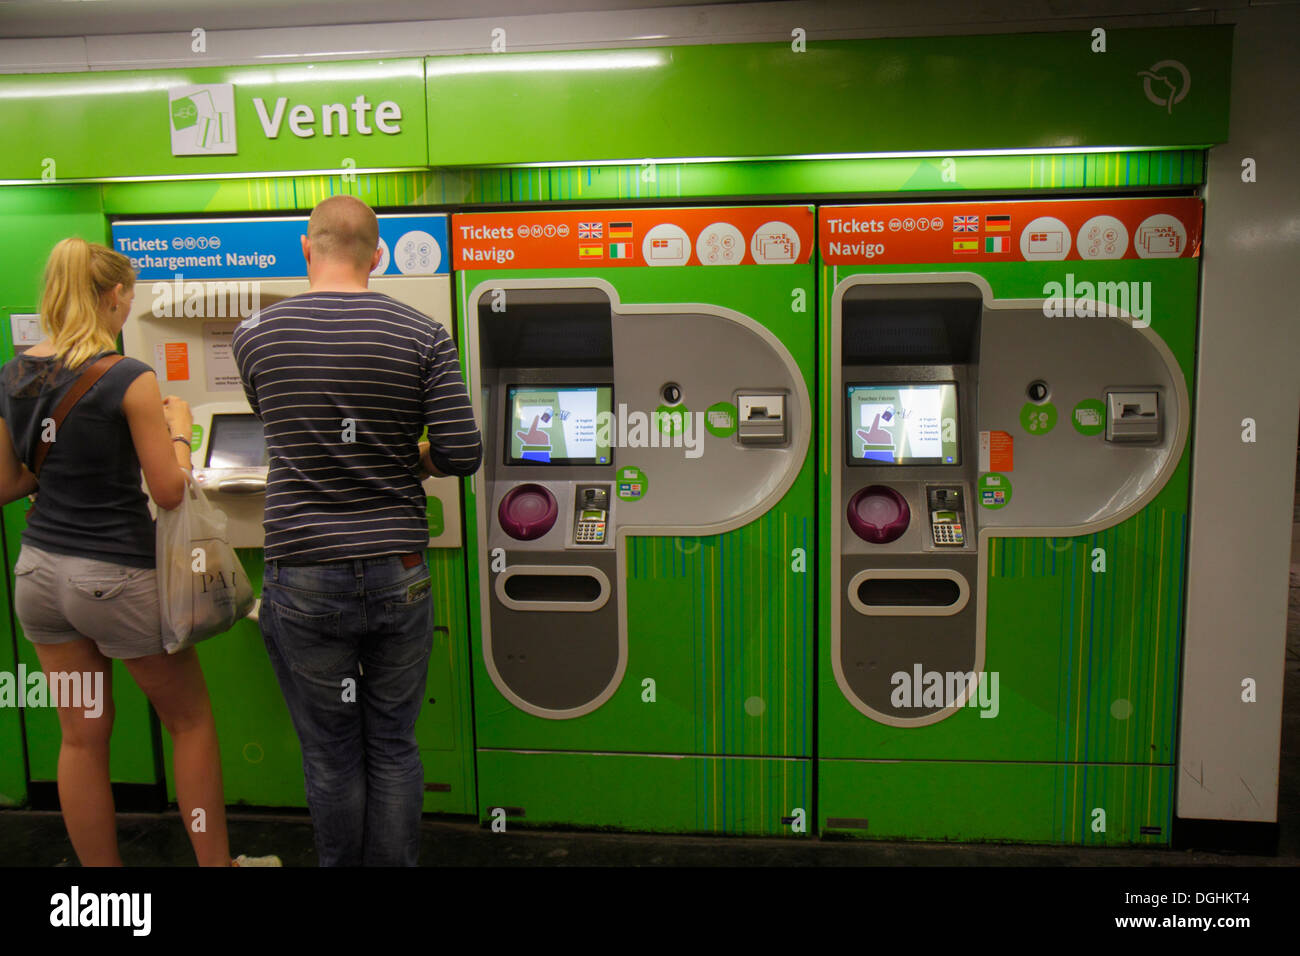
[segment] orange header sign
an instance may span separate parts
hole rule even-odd
[[[1193,198],[1165,198],[921,203],[820,207],[818,219],[821,260],[827,265],[1077,260],[1198,257],[1202,230],[1202,202]]]
[[[808,263],[814,246],[814,216],[810,206],[741,207],[520,212],[453,215],[451,234],[454,262],[456,270],[503,268],[526,269],[639,266],[710,266]]]

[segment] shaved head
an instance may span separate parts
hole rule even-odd
[[[350,195],[337,195],[324,200],[316,206],[310,216],[307,235],[314,256],[329,262],[345,263],[365,273],[369,273],[373,256],[378,246],[379,235],[376,215],[364,202]]]

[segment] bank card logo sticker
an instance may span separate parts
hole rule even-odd
[[[755,232],[750,243],[751,253],[756,263],[768,264],[792,263],[798,260],[800,249],[800,241],[798,231],[788,224],[780,221],[771,221],[759,227]]]
[[[687,233],[676,224],[662,223],[651,228],[642,241],[642,256],[648,266],[684,266],[690,258],[692,244]]]
[[[1011,481],[1006,475],[998,473],[987,473],[980,476],[977,485],[977,495],[981,506],[993,510],[999,509],[1006,506],[1010,502],[1012,495]]]
[[[381,258],[379,264],[371,271],[371,275],[382,275],[388,267],[391,261],[390,252],[387,242],[380,236],[378,247],[381,253]]]
[[[1187,236],[1186,229],[1178,218],[1167,214],[1155,214],[1147,218],[1139,225],[1135,237],[1135,250],[1140,258],[1173,258],[1181,255],[1187,244]]]
[[[1099,434],[1104,430],[1106,421],[1106,412],[1104,403],[1098,399],[1084,399],[1074,406],[1071,416],[1071,421],[1076,431],[1083,435],[1091,436]]]
[[[1087,220],[1079,230],[1077,238],[1077,249],[1081,258],[1090,260],[1101,259],[1122,259],[1127,250],[1129,237],[1128,232],[1122,221],[1111,215],[1097,215]]]
[[[233,83],[178,87],[168,91],[168,101],[171,151],[173,156],[216,155],[232,155],[237,153]]]
[[[617,497],[621,500],[627,502],[637,501],[645,497],[648,492],[648,478],[642,470],[634,466],[625,466],[619,468],[617,472]]]
[[[735,405],[729,402],[719,402],[709,407],[705,414],[705,426],[708,432],[716,437],[723,438],[730,437],[738,428],[738,411]]]
[[[435,274],[441,262],[441,250],[438,243],[431,234],[422,230],[411,230],[399,237],[395,246],[394,258],[398,271],[404,275],[431,275]]]
[[[1049,216],[1040,216],[1029,222],[1020,234],[1020,250],[1025,259],[1031,261],[1064,260],[1071,249],[1071,234],[1069,228],[1059,219]]]
[[[706,226],[697,239],[695,247],[697,257],[703,266],[739,264],[744,258],[746,246],[744,235],[735,226],[724,222],[717,222]]]
[[[1143,78],[1143,88],[1145,96],[1151,103],[1165,108],[1167,113],[1171,115],[1173,106],[1182,101],[1190,90],[1191,80],[1189,70],[1178,60],[1161,60],[1146,70],[1138,71],[1137,75]]]

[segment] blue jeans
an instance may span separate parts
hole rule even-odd
[[[424,699],[432,638],[432,603],[428,569],[422,554],[418,564],[409,568],[396,556],[295,566],[273,561],[266,564],[260,619],[263,636],[302,747],[307,797],[321,866],[414,866],[418,863],[423,791],[423,770],[414,728]]]

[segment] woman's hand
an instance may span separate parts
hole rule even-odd
[[[193,422],[191,410],[189,404],[177,396],[170,395],[163,399],[164,416],[171,436],[189,438],[191,433]]]

